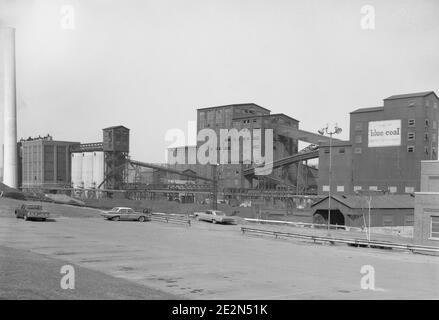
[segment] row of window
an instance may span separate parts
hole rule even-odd
[[[399,189],[395,186],[388,186],[386,190],[380,189],[382,191],[387,191],[390,193],[397,193]],[[414,191],[414,187],[405,186],[404,191],[406,193],[413,193]],[[339,192],[345,192],[345,186],[343,185],[337,185],[336,187],[336,191]],[[378,186],[369,186],[368,190],[371,191],[379,191]],[[323,185],[322,187],[322,191],[325,192],[329,192],[330,188],[329,189],[329,185]],[[354,189],[354,192],[363,190],[362,186],[354,186],[353,191]]]
[[[414,153],[415,151],[415,146],[413,145],[408,145],[407,148],[407,152],[410,153]],[[361,147],[358,147],[354,148],[354,153],[356,154],[360,154],[362,153],[362,149]],[[429,148],[428,146],[424,146],[424,153],[429,154]],[[434,155],[436,155],[436,149],[435,147],[431,147],[431,153]],[[326,149],[325,152],[325,153],[329,153],[329,151],[326,152]],[[343,152],[339,152],[342,153],[344,153],[344,149]]]
[[[415,132],[408,132],[407,135],[407,140],[411,141],[415,140],[416,136]],[[363,140],[361,135],[356,135],[355,138],[355,143],[360,144],[361,144]],[[428,141],[429,139],[429,134],[430,133],[426,132],[424,134],[424,141]],[[432,141],[435,142],[436,140],[436,135],[432,135]]]
[[[346,148],[338,148],[337,152],[341,154],[344,154],[346,150],[344,149]],[[324,153],[328,154],[330,153],[330,149],[329,148],[325,148],[324,151]]]
[[[439,216],[431,216],[431,222],[430,235],[430,239],[437,240],[439,240]]]
[[[250,113],[251,114],[255,114],[255,111],[252,109],[239,109],[238,107],[237,111],[238,113],[242,110],[243,113],[246,114]]]
[[[408,145],[407,148],[407,152],[410,153],[414,153],[415,151],[415,146],[413,145]],[[362,154],[362,149],[361,147],[358,147],[354,148],[354,154]],[[428,146],[424,146],[424,152],[425,154],[429,154],[429,148]],[[436,147],[431,147],[431,153],[434,155],[436,155]],[[338,153],[343,154],[345,153],[345,148],[339,148],[338,151]],[[329,153],[329,148],[325,148],[324,153]]]
[[[407,135],[407,140],[409,140],[410,141],[415,140],[416,136],[415,132],[408,132]],[[424,141],[429,141],[429,134],[430,133],[426,132],[424,134]],[[432,135],[432,141],[435,142],[436,142],[436,135]]]
[[[223,118],[223,114],[227,117],[231,117],[232,115],[232,110],[230,109],[217,109],[219,110],[201,111],[199,113],[199,118],[202,120],[207,119],[205,118],[212,120],[214,117],[219,118]],[[259,113],[252,109],[243,109],[237,108],[235,113],[246,114],[256,114],[258,115],[262,113]]]
[[[248,119],[244,120],[242,120],[242,123],[247,124],[245,123],[249,124],[250,122],[250,120]],[[252,122],[255,123],[257,122],[257,119],[253,119]]]
[[[415,101],[410,101],[408,105],[408,107],[414,107],[415,105]],[[425,106],[428,107],[430,106],[430,101],[428,100],[425,101]],[[438,103],[436,102],[434,102],[433,107],[435,109],[437,109],[438,105]]]
[[[355,131],[362,131],[363,129],[363,122],[357,122],[355,125]],[[416,119],[408,119],[407,121],[408,127],[415,127],[416,125]],[[425,127],[429,127],[430,125],[430,121],[429,119],[425,119]],[[435,121],[433,121],[433,129],[437,129],[437,122]]]
[[[410,153],[414,153],[415,151],[415,146],[411,145],[408,145],[407,148],[407,152]],[[428,146],[424,146],[424,152],[425,154],[429,154],[429,148]],[[436,155],[436,149],[435,147],[431,147],[431,153],[434,155]]]

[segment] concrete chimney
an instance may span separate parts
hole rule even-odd
[[[3,183],[10,187],[14,188],[18,188],[18,166],[17,143],[16,92],[15,56],[15,29],[10,27],[2,27],[0,30],[2,40],[4,69],[4,150],[3,167],[4,171],[3,178]]]

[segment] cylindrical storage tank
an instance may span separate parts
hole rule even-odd
[[[103,182],[104,178],[104,153],[102,152],[94,152],[93,157],[93,184],[96,188]],[[103,185],[100,187],[103,188]]]
[[[82,172],[82,179],[84,183],[84,188],[93,188],[92,181],[93,183],[93,152],[85,152],[83,153]]]
[[[71,172],[71,176],[73,188],[78,188],[82,187],[82,165],[83,153],[72,153]]]

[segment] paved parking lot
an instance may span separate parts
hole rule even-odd
[[[68,262],[80,267],[129,281],[136,285],[184,298],[195,299],[388,299],[439,299],[439,258],[405,253],[337,246],[317,245],[300,241],[265,238],[242,235],[239,226],[217,225],[196,221],[191,227],[152,222],[114,222],[95,217],[79,218],[59,216],[52,222],[34,222],[18,220],[0,207],[0,245],[11,248],[22,249],[31,254],[41,254],[45,257]],[[374,266],[376,279],[376,290],[364,290],[360,288],[360,270],[363,265]],[[37,277],[42,270],[35,270],[27,276]],[[79,273],[77,287],[81,286]],[[0,262],[0,269],[5,262]]]

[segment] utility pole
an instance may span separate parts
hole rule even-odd
[[[330,234],[331,208],[331,198],[332,168],[332,137],[334,134],[338,134],[342,132],[342,130],[336,123],[332,132],[329,130],[329,126],[327,123],[326,127],[318,131],[319,134],[324,135],[326,134],[329,135],[329,180],[328,201],[328,220],[327,227],[328,235]]]
[[[212,186],[212,210],[217,210],[218,206],[217,207],[218,195],[218,172],[217,167],[218,169],[218,164],[213,164],[212,167],[212,179],[213,177]]]

